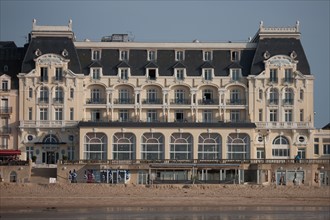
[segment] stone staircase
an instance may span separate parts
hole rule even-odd
[[[57,168],[47,168],[34,167],[31,171],[31,177],[30,182],[33,183],[40,183],[45,184],[49,183],[49,178],[56,178],[57,176]]]

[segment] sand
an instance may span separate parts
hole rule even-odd
[[[215,207],[232,205],[241,206],[270,206],[274,205],[281,206],[330,206],[330,187],[287,186],[240,185],[155,185],[151,186],[137,185],[80,184],[38,184],[28,183],[22,184],[4,183],[0,183],[0,205],[1,209],[27,208],[56,208],[119,207],[162,207],[166,206],[171,207]]]

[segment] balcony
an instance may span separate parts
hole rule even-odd
[[[11,114],[12,112],[12,107],[0,107],[0,114]]]
[[[190,105],[191,101],[190,99],[171,99],[170,102],[170,104],[175,105]]]
[[[86,100],[86,104],[106,104],[105,99],[99,98],[90,98]]]
[[[48,83],[48,77],[41,77],[39,81],[42,83]]]
[[[313,128],[312,123],[308,122],[255,122],[257,128],[272,129],[281,129],[285,128],[296,129],[302,129]]]
[[[198,104],[201,105],[217,105],[219,104],[219,100],[217,99],[200,99],[199,101],[198,99]]]
[[[278,99],[268,99],[268,105],[278,105]]]
[[[0,134],[4,135],[12,133],[11,132],[11,128],[9,127],[0,127]]]
[[[277,84],[278,82],[278,78],[270,78],[269,80],[269,84]]]
[[[130,98],[126,99],[122,98],[123,99],[114,99],[114,104],[134,104],[134,99],[128,99]]]
[[[283,103],[281,104],[286,105],[293,105],[294,103],[294,99],[283,99]]]
[[[50,128],[57,127],[61,128],[66,127],[73,127],[77,125],[78,123],[78,121],[63,121],[65,120],[57,121],[42,120],[38,121],[20,121],[20,128]]]
[[[53,99],[53,103],[58,104],[63,104],[64,100],[64,98],[62,97],[57,97]]]
[[[246,99],[229,99],[231,100],[227,100],[226,104],[229,105],[245,105],[246,103]]]
[[[162,104],[162,99],[144,99],[143,101],[142,99],[142,104]]]
[[[1,87],[0,92],[8,92],[11,91],[7,88],[2,88]]]
[[[44,97],[42,98],[38,98],[38,103],[41,104],[48,104],[49,102],[49,98],[48,97]]]

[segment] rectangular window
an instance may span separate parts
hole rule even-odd
[[[277,110],[275,109],[271,109],[270,112],[270,121],[273,122],[277,122],[278,121],[277,118]]]
[[[259,89],[258,97],[260,101],[261,100],[263,99],[263,93],[262,89]]]
[[[43,82],[48,82],[48,68],[46,67],[41,67],[40,70],[40,81]]]
[[[63,68],[56,68],[55,75],[55,81],[62,81],[63,73]]]
[[[148,61],[155,61],[156,59],[156,51],[152,50],[151,50],[149,51],[148,52]]]
[[[34,151],[34,147],[26,147],[26,150],[27,160],[31,160],[30,159],[32,160],[33,155]]]
[[[2,91],[8,91],[9,89],[8,85],[8,81],[7,80],[3,80],[2,83]]]
[[[63,120],[63,109],[61,108],[55,108],[55,119],[56,121],[61,120]]]
[[[240,59],[240,55],[239,51],[231,51],[231,61],[239,61]]]
[[[323,147],[323,154],[325,155],[329,155],[330,153],[330,144],[324,144]]]
[[[285,76],[284,81],[287,83],[292,83],[293,82],[292,73],[292,69],[285,69]]]
[[[303,122],[304,120],[304,110],[302,109],[300,109],[300,122]]]
[[[74,120],[74,108],[70,108],[70,120]]]
[[[28,120],[32,120],[32,113],[33,115],[32,111],[32,107],[29,107],[28,110]]]
[[[292,110],[285,110],[285,122],[292,122]]]
[[[120,110],[119,113],[119,121],[122,122],[126,122],[130,119],[129,118],[128,110]]]
[[[147,122],[156,122],[157,120],[157,112],[154,110],[148,110],[147,115]]]
[[[184,114],[182,110],[176,110],[175,113],[175,122],[183,122],[184,120]]]
[[[212,51],[204,51],[203,54],[203,60],[206,61],[212,61]]]
[[[314,138],[314,142],[319,142],[319,138]]]
[[[176,61],[183,61],[184,59],[184,51],[176,51],[175,54]]]
[[[319,154],[319,144],[314,144],[314,154]]]
[[[176,69],[176,79],[179,80],[184,80],[184,69]]]
[[[204,110],[203,113],[203,122],[212,122],[212,111],[210,110]]]
[[[212,80],[212,69],[203,69],[203,75],[205,80]]]
[[[124,61],[128,61],[129,55],[129,54],[128,50],[121,50],[120,53],[120,60]]]
[[[301,88],[300,93],[300,100],[303,100],[304,98],[304,92]]]
[[[261,109],[259,109],[259,122],[262,122],[263,120],[263,110]]]
[[[94,121],[100,121],[101,117],[100,115],[100,111],[98,110],[92,110],[91,115],[91,120]]]
[[[126,68],[122,69],[120,71],[120,79],[123,80],[128,80],[128,69]]]
[[[40,120],[48,120],[48,108],[40,108]]]
[[[270,82],[273,83],[277,83],[278,82],[277,69],[270,69]]]
[[[73,99],[74,97],[74,89],[72,88],[70,88],[70,98]]]
[[[92,50],[92,60],[101,60],[101,50]]]
[[[238,110],[231,110],[230,113],[230,120],[233,122],[239,122],[240,120],[240,111]]]
[[[151,80],[156,80],[156,69],[148,69],[148,79]]]
[[[257,148],[257,159],[264,159],[265,157],[264,148]]]
[[[97,80],[101,79],[100,78],[100,74],[101,70],[100,72],[101,69],[99,68],[95,68],[93,69],[92,70],[92,79]]]
[[[32,98],[33,96],[33,89],[31,88],[29,88],[29,98]]]
[[[241,69],[231,69],[231,79],[234,81],[238,81],[240,78],[241,73]]]

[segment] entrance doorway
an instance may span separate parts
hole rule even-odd
[[[59,153],[58,152],[48,151],[47,152],[43,152],[42,158],[42,162],[48,164],[56,164],[59,157]]]

